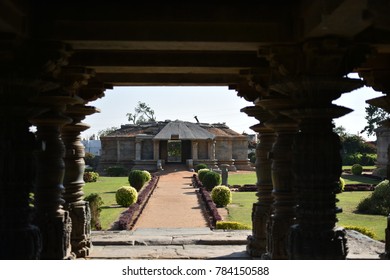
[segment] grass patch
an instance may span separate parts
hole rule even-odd
[[[342,174],[342,176],[341,176],[345,181],[346,184],[362,184],[377,185],[382,180],[379,180],[362,176],[350,174]]]
[[[115,196],[116,190],[122,186],[129,186],[128,179],[127,177],[100,177],[97,182],[90,183],[86,183],[84,189],[85,197],[91,193],[97,193],[101,196],[104,203],[100,214],[100,218],[102,229],[105,230],[109,229],[112,223],[116,221],[119,217],[121,213],[127,209],[127,207],[122,207],[116,204]]]
[[[376,166],[362,166],[364,170],[371,170],[371,171],[377,168]],[[342,170],[350,171],[352,167],[353,166],[342,166]]]
[[[251,172],[249,173],[229,173],[228,178],[228,184],[231,185],[239,185],[252,184],[256,184],[257,179],[256,174],[255,172]]]
[[[239,222],[246,225],[250,228],[252,228],[251,214],[252,210],[252,206],[254,202],[256,202],[257,198],[254,192],[232,192],[232,203],[227,206],[228,212],[228,221],[232,221]]]
[[[366,227],[374,232],[378,240],[385,240],[385,230],[387,221],[385,216],[371,215],[359,214],[355,213],[357,204],[364,198],[371,194],[371,192],[363,191],[365,192],[346,192],[342,193],[337,196],[340,201],[337,205],[342,208],[344,212],[337,215],[339,221],[338,225]],[[252,224],[251,219],[252,205],[256,200],[255,192],[233,192],[233,202],[227,206],[229,212],[228,221],[235,221],[249,226]]]
[[[342,226],[355,226],[366,227],[374,232],[378,240],[385,240],[385,229],[387,225],[387,216],[374,215],[360,214],[356,213],[356,207],[359,202],[363,199],[369,196],[372,193],[365,191],[361,192],[355,191],[357,192],[345,192],[337,195],[337,197],[340,201],[337,205],[343,209],[343,212],[337,215],[339,220],[338,224]]]

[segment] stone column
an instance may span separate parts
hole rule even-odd
[[[135,160],[141,160],[142,146],[142,140],[136,138],[135,141]]]
[[[154,156],[154,160],[157,160],[155,161],[159,160],[159,140],[153,140],[154,148],[153,152]]]
[[[354,90],[364,85],[360,79],[350,79],[346,77],[349,72],[364,61],[368,49],[361,45],[353,45],[348,41],[337,38],[320,38],[307,41],[301,44],[286,46],[271,46],[265,52],[259,51],[259,55],[264,55],[270,62],[275,72],[270,86],[270,90],[289,97],[294,101],[294,109],[281,112],[299,123],[299,128],[292,147],[293,153],[292,160],[293,166],[294,184],[297,194],[297,223],[291,227],[288,243],[288,254],[290,259],[345,259],[347,254],[345,230],[336,228],[336,197],[335,192],[341,172],[340,142],[337,135],[332,130],[332,119],[343,116],[352,110],[332,104],[332,101],[340,97],[342,93]]]
[[[37,166],[36,181],[35,204],[37,210],[36,221],[41,230],[43,245],[41,259],[62,259],[71,258],[71,249],[70,245],[71,233],[71,220],[68,212],[63,209],[64,201],[62,195],[64,191],[63,181],[65,168],[64,164],[65,148],[60,133],[61,129],[65,124],[69,124],[73,120],[63,115],[67,104],[74,104],[80,100],[73,97],[50,94],[44,95],[34,98],[34,103],[40,106],[48,108],[48,111],[30,119],[31,123],[37,126],[37,140],[41,149],[36,152]]]
[[[192,158],[194,161],[198,160],[198,142],[193,140],[192,143]]]
[[[33,156],[32,152],[35,147],[35,138],[33,133],[29,132],[30,125],[26,119],[33,113],[33,108],[25,101],[36,93],[25,87],[0,83],[0,96],[1,100],[0,107],[0,259],[11,260],[19,259],[24,260],[39,259],[42,248],[40,229],[31,223],[34,208],[33,195],[34,190],[33,179],[34,173]]]
[[[267,233],[267,224],[268,224],[271,212],[271,206],[273,202],[272,190],[273,188],[271,173],[271,160],[269,156],[273,144],[275,140],[276,136],[273,130],[265,126],[264,122],[271,118],[271,114],[262,108],[257,106],[252,106],[241,109],[241,111],[255,118],[261,122],[257,125],[251,127],[255,132],[259,133],[259,142],[256,148],[256,161],[257,191],[257,202],[253,203],[252,214],[252,234],[248,238],[247,252],[252,256],[261,258],[265,254],[267,253],[267,246],[269,237]]]
[[[71,240],[72,252],[78,257],[84,257],[88,256],[92,246],[90,233],[91,229],[90,220],[90,211],[88,202],[84,201],[84,195],[83,188],[85,184],[83,177],[85,166],[85,150],[84,146],[81,142],[81,132],[88,129],[90,126],[82,122],[85,117],[98,111],[95,107],[80,104],[76,105],[67,106],[66,115],[72,118],[73,122],[62,127],[62,138],[64,142],[66,152],[64,157],[65,167],[64,183],[65,191],[63,196],[65,200],[65,209],[69,211],[70,217],[72,221],[72,229]]]
[[[273,199],[272,212],[268,226],[268,257],[272,259],[288,259],[287,246],[288,235],[290,227],[295,223],[295,219],[296,195],[293,189],[292,156],[292,147],[294,139],[298,129],[298,125],[296,121],[280,114],[280,111],[294,106],[293,100],[287,98],[264,98],[255,103],[256,105],[261,106],[272,113],[275,117],[265,122],[265,126],[276,132],[276,139],[272,147],[270,159],[272,159],[271,171],[273,187],[272,195]]]
[[[116,157],[117,162],[119,162],[121,157],[120,150],[120,140],[118,139],[116,140],[117,152],[117,159]]]

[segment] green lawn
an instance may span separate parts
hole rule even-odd
[[[344,179],[346,184],[370,184],[374,185],[378,184],[381,180],[378,180],[362,176],[355,175],[349,174],[343,174],[341,177]]]
[[[385,216],[360,214],[356,213],[355,212],[357,204],[364,198],[370,195],[372,193],[368,191],[364,191],[360,192],[346,192],[336,195],[340,201],[337,205],[342,208],[343,212],[338,215],[339,223],[337,224],[344,226],[350,225],[355,226],[363,226],[368,228],[372,230],[376,235],[378,240],[385,240],[385,230],[387,223],[387,219]]]
[[[342,214],[338,214],[339,221],[339,225],[363,226],[368,228],[375,232],[378,240],[384,240],[385,238],[384,231],[386,227],[386,216],[366,215],[354,213],[356,206],[360,200],[369,195],[372,192],[345,192],[338,195],[339,202],[338,206],[344,209]],[[227,208],[229,212],[228,221],[236,221],[251,226],[251,219],[252,205],[256,200],[255,192],[233,192],[233,202]]]
[[[255,172],[247,173],[237,173],[229,172],[228,177],[228,184],[231,185],[237,185],[252,184],[256,184],[257,178],[256,179],[256,174]]]
[[[119,217],[121,213],[127,209],[127,207],[122,207],[116,204],[115,196],[116,190],[122,186],[129,186],[128,179],[127,177],[99,177],[98,182],[90,183],[86,183],[84,190],[85,196],[91,193],[99,193],[104,203],[102,207],[101,217],[101,221],[102,229],[105,230],[109,229],[112,223],[116,221]]]

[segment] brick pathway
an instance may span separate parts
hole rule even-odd
[[[141,216],[135,225],[135,229],[140,228],[195,228],[208,227],[208,225],[201,202],[198,198],[194,188],[190,185],[191,183],[192,172],[180,170],[175,171],[174,166],[170,168],[174,170],[165,171],[161,173],[158,185],[145,208]]]

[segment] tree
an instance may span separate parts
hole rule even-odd
[[[365,109],[366,113],[366,115],[365,119],[367,120],[367,124],[361,132],[361,133],[366,132],[368,136],[376,134],[375,133],[375,129],[377,129],[380,125],[380,123],[390,117],[390,114],[383,109],[372,105],[368,105]]]
[[[98,136],[101,137],[106,136],[113,132],[115,132],[113,131],[120,129],[117,127],[109,127],[111,128],[107,128],[103,130],[101,130],[98,132]]]
[[[147,104],[139,101],[138,106],[134,108],[134,113],[127,113],[126,116],[128,117],[128,121],[133,123],[134,124],[139,124],[145,122],[155,121],[156,119],[154,114],[155,114],[154,110],[150,108]]]

